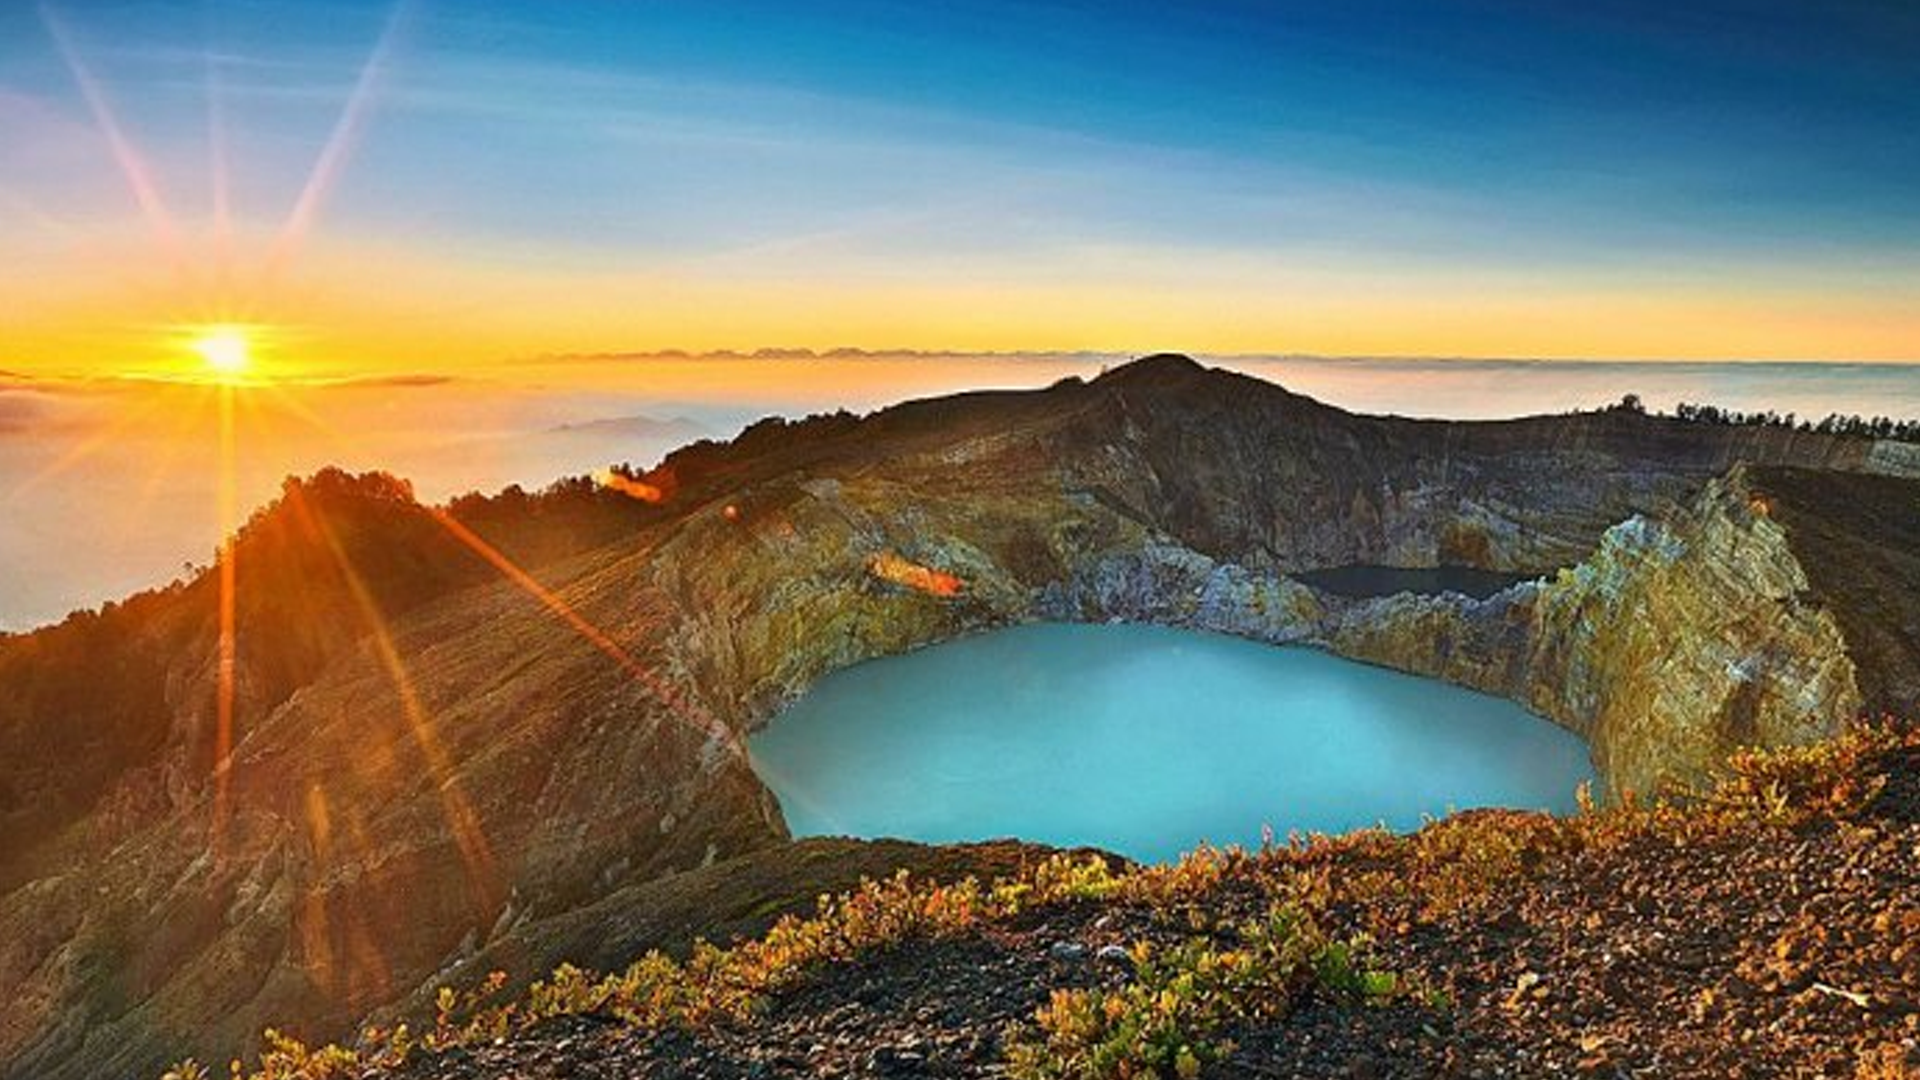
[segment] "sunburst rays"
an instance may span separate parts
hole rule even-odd
[[[210,201],[214,267],[212,276],[216,295],[225,297],[231,287],[231,262],[233,255],[232,178],[227,129],[224,84],[220,57],[210,47],[204,55],[209,197]]]
[[[357,457],[361,448],[272,380],[245,377],[247,340],[211,326],[248,326],[269,334],[268,301],[299,259],[345,173],[387,83],[411,14],[411,0],[392,5],[300,187],[246,281],[236,218],[226,82],[220,56],[210,47],[204,58],[212,266],[195,267],[193,246],[171,210],[151,162],[143,155],[60,12],[44,3],[41,18],[154,242],[177,277],[200,297],[171,330],[174,342],[200,354],[208,370],[197,384],[154,383],[147,402],[125,409],[102,433],[27,481],[23,489],[65,472],[95,452],[120,450],[120,434],[147,425],[161,410],[163,442],[183,446],[203,438],[212,412],[214,516],[219,538],[214,570],[213,753],[210,777],[211,846],[216,859],[225,859],[235,808],[236,749],[252,716],[242,714],[243,636],[265,628],[242,620],[239,476],[260,404],[271,401],[277,414],[320,430]],[[504,901],[504,882],[496,853],[433,708],[408,667],[406,650],[373,588],[327,515],[296,487],[288,488],[288,511],[335,571],[377,669],[391,687],[402,727],[434,787],[440,815],[465,873],[476,923],[484,926]],[[424,506],[425,513],[452,538],[638,687],[708,752],[747,760],[739,734],[654,668],[638,647],[620,640],[470,527],[440,508]],[[310,954],[326,964],[337,960],[372,984],[383,982],[385,967],[363,913],[332,911],[317,890],[299,928]],[[324,868],[351,853],[376,850],[358,808],[328,789],[326,777],[316,775],[296,797],[312,855]],[[143,490],[149,500],[169,458],[154,454]],[[621,489],[631,496],[658,502],[665,494],[633,480]]]
[[[181,233],[166,205],[150,164],[124,130],[102,84],[83,60],[64,21],[49,3],[39,5],[41,19],[59,55],[71,74],[114,161],[126,182],[130,192],[163,254],[177,274],[185,275],[188,262]]]
[[[185,296],[181,322],[209,323],[254,322],[265,316],[272,298],[297,261],[331,194],[337,188],[390,76],[397,47],[412,16],[413,0],[396,0],[387,13],[367,53],[353,73],[349,87],[311,165],[257,260],[253,280],[243,280],[233,197],[233,167],[222,59],[210,42],[201,55],[205,108],[209,208],[210,258],[206,258],[170,206],[154,164],[134,138],[112,98],[108,85],[87,59],[69,22],[56,5],[42,1],[38,10],[48,38],[68,72],[105,147],[174,282],[171,292]]]
[[[177,402],[179,394],[190,392],[192,388],[160,384],[151,388],[151,392],[135,406],[121,409],[94,429],[86,438],[80,440],[51,461],[26,475],[15,484],[9,494],[12,499],[19,500],[42,485],[59,477],[73,469],[104,448],[118,446],[124,438],[138,431],[147,420],[167,412]]]
[[[327,198],[336,186],[361,135],[376,96],[388,74],[391,55],[411,12],[407,3],[401,1],[392,8],[383,29],[363,63],[339,115],[279,233],[267,258],[267,278],[277,277],[300,252]]]
[[[442,508],[422,504],[422,509],[453,537],[582,639],[628,674],[679,721],[735,756],[744,758],[746,751],[737,733],[696,702],[686,697],[620,642],[581,613],[576,606]],[[269,388],[293,415],[343,447],[351,447],[345,435],[279,388]]]
[[[468,795],[454,755],[443,743],[440,721],[420,693],[390,619],[325,514],[295,486],[288,489],[289,508],[327,554],[360,617],[372,654],[393,690],[409,738],[418,751],[438,794],[441,814],[464,866],[477,924],[484,924],[504,901],[504,883],[482,816]],[[608,661],[662,707],[664,715],[699,740],[701,746],[746,763],[747,749],[737,733],[586,614],[574,603],[443,509],[424,505],[419,508],[452,537],[579,640]],[[258,388],[290,416],[343,447],[351,450],[351,440],[281,387]],[[304,933],[314,938],[311,948],[344,932],[351,937],[359,923],[343,927],[327,922],[332,916],[324,903],[310,907]],[[323,786],[318,797],[326,818],[307,826],[330,836],[324,858],[334,858],[342,841],[331,821],[343,809],[327,801]],[[339,959],[357,972],[372,962],[355,948]],[[370,844],[363,836],[355,845]]]
[[[228,814],[237,682],[238,639],[237,614],[237,530],[236,451],[233,386],[219,386],[219,458],[218,525],[222,539],[219,556],[216,560],[218,579],[218,620],[216,694],[216,737],[214,763],[213,846],[217,856],[225,849],[222,842]]]
[[[502,894],[491,846],[455,771],[453,761],[441,743],[435,722],[427,711],[401,657],[385,614],[329,521],[319,509],[310,505],[298,487],[288,489],[291,508],[310,536],[320,542],[349,591],[382,668],[391,683],[410,736],[425,763],[441,800],[443,813],[465,866],[478,913],[489,919]]]
[[[583,616],[559,594],[550,589],[440,507],[425,508],[449,533],[471,550],[632,677],[675,716],[705,735],[707,739],[738,757],[745,757],[745,749],[736,733],[701,706],[680,693],[611,636]]]
[[[204,71],[213,264],[210,274],[195,275],[185,234],[168,205],[153,167],[126,128],[103,82],[86,60],[67,21],[51,3],[40,4],[39,15],[160,253],[177,278],[202,285],[210,278],[213,294],[200,296],[187,322],[201,325],[182,344],[205,362],[211,386],[153,383],[144,402],[120,411],[92,437],[25,479],[13,492],[16,497],[72,468],[101,450],[119,450],[126,435],[163,413],[173,421],[158,428],[167,447],[186,445],[204,420],[209,396],[215,405],[215,522],[220,540],[215,559],[214,751],[211,766],[212,848],[223,855],[230,817],[239,684],[239,412],[247,402],[242,384],[251,360],[247,335],[239,326],[257,312],[253,297],[235,292],[232,172],[221,61],[210,46],[204,54]],[[399,700],[409,731],[440,788],[443,814],[468,871],[478,910],[490,910],[500,897],[492,853],[477,816],[453,780],[450,761],[405,670],[377,602],[326,521],[297,498],[293,509],[309,527],[310,536],[332,557]],[[391,9],[302,185],[274,236],[255,292],[265,292],[297,257],[346,166],[372,110],[409,11],[407,0]],[[327,822],[325,792],[315,789],[307,805],[321,807],[317,847],[324,853],[338,841]],[[142,489],[149,499],[170,456],[158,456]],[[176,408],[183,394],[191,408]]]

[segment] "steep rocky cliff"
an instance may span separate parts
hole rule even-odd
[[[1708,483],[1693,503],[1656,519],[1637,515],[1606,531],[1594,555],[1570,568],[1479,602],[1456,594],[1433,597],[1403,595],[1348,607],[1332,620],[1324,638],[1336,652],[1407,670],[1430,674],[1511,698],[1585,735],[1611,792],[1647,792],[1701,785],[1734,748],[1751,745],[1792,745],[1830,736],[1862,711],[1861,664],[1878,674],[1881,662],[1851,652],[1829,596],[1813,587],[1801,558],[1821,562],[1835,553],[1797,545],[1774,515],[1777,499],[1757,492],[1744,468]]]
[[[34,756],[35,735],[66,716],[67,698],[39,696],[0,714],[10,757],[5,792],[63,791],[52,811],[0,804],[18,828],[0,859],[0,1062],[6,1077],[135,1076],[184,1051],[220,1059],[266,1023],[296,1016],[321,1037],[481,956],[514,955],[541,971],[578,940],[578,913],[649,904],[645,882],[782,842],[780,811],[744,756],[739,738],[828,670],[984,628],[1033,618],[1142,619],[1303,642],[1500,692],[1588,735],[1610,783],[1638,789],[1698,776],[1725,745],[1810,738],[1914,684],[1914,589],[1869,604],[1843,590],[1820,506],[1743,462],[1792,466],[1836,482],[1892,485],[1875,497],[1896,500],[1920,485],[1863,473],[1889,468],[1871,442],[1768,429],[1711,428],[1618,411],[1475,425],[1352,416],[1261,382],[1165,356],[1039,392],[960,395],[853,417],[757,425],[731,444],[691,446],[639,480],[663,500],[597,516],[586,544],[560,519],[531,574],[444,512],[342,496],[320,521],[406,521],[401,531],[354,528],[379,543],[334,545],[310,528],[297,587],[256,587],[242,635],[240,685],[276,687],[240,710],[231,758],[216,761],[205,732],[211,641],[204,627],[172,637],[167,669],[203,674],[98,731],[143,747],[132,759],[95,762],[85,784],[59,784],[67,754]],[[1288,573],[1353,563],[1457,564],[1554,576],[1477,603],[1454,597],[1348,601],[1312,590]],[[0,671],[34,670],[51,685],[132,664],[150,638],[52,653],[39,635],[0,642]],[[1910,519],[1896,514],[1847,526],[1847,558],[1873,557],[1888,582],[1913,573]],[[247,646],[322,632],[293,668]],[[360,562],[435,572],[433,588],[401,590]],[[142,626],[182,617],[164,595]],[[493,503],[485,520],[515,525],[512,507]]]

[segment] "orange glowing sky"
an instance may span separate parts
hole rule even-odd
[[[30,280],[7,284],[16,313],[0,331],[0,353],[26,372],[182,374],[198,363],[177,337],[201,324],[241,321],[259,325],[258,361],[266,373],[310,378],[425,371],[470,371],[524,358],[669,346],[699,351],[775,344],[827,349],[852,343],[962,351],[1085,350],[1136,352],[1165,348],[1218,354],[1290,351],[1334,355],[1383,355],[1902,360],[1920,343],[1920,312],[1908,293],[1868,282],[1837,292],[1825,283],[1680,281],[1661,283],[1587,275],[1540,280],[1510,272],[1435,267],[1371,270],[1324,265],[1305,270],[1256,256],[1119,250],[998,273],[941,264],[864,277],[826,263],[811,272],[789,259],[745,268],[518,265],[510,261],[328,240],[314,243],[297,277],[232,299],[171,277],[138,251],[49,257]]]
[[[73,3],[10,6],[0,20],[0,142],[18,149],[0,169],[0,369],[33,374],[199,377],[205,367],[188,342],[207,324],[252,324],[253,378],[267,380],[486,370],[550,355],[764,346],[1493,357],[1913,360],[1920,349],[1920,260],[1911,190],[1877,181],[1908,145],[1901,97],[1863,114],[1858,97],[1894,58],[1869,38],[1808,39],[1834,76],[1784,105],[1748,85],[1790,59],[1750,56],[1745,38],[1699,42],[1693,68],[1666,69],[1657,13],[1619,32],[1618,56],[1586,56],[1578,20],[1512,15],[1513,54],[1422,7],[1423,49],[1360,62],[1375,36],[1323,12],[1313,37],[1275,13],[1130,7],[1097,26],[1065,26],[1078,15],[1003,4],[994,15],[1029,34],[976,39],[910,7],[878,4],[876,39],[831,20],[751,3],[758,37],[699,4],[622,14],[515,3],[431,7],[406,0],[328,6],[285,0],[259,8],[207,0],[113,12]],[[1519,60],[1528,49],[1635,81],[1589,101],[1572,78],[1546,92]],[[1256,43],[1297,64],[1252,84],[1223,63]],[[1167,33],[1193,50],[1156,71],[1111,63]],[[1096,34],[1086,57],[1063,45],[1068,30]],[[1781,128],[1783,107],[1811,126]]]

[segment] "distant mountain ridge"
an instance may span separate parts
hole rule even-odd
[[[697,422],[681,417],[658,419],[646,416],[628,416],[568,423],[546,428],[539,434],[552,435],[592,435],[629,436],[649,438],[678,438],[684,441],[690,441],[707,433],[706,428]]]
[[[781,813],[736,742],[823,673],[859,660],[1026,618],[1141,619],[1311,644],[1505,692],[1587,736],[1612,778],[1694,777],[1740,736],[1819,738],[1868,708],[1911,707],[1918,696],[1913,481],[1864,438],[1683,423],[1621,410],[1475,424],[1356,416],[1256,380],[1164,354],[1037,392],[978,392],[910,402],[871,414],[761,421],[727,443],[695,442],[638,478],[663,496],[646,502],[583,481],[421,508],[398,480],[331,473],[293,486],[238,538],[240,678],[232,760],[216,769],[210,741],[217,607],[212,573],[1,644],[0,724],[0,983],[20,990],[0,1011],[0,1076],[141,1076],[187,1051],[218,1061],[270,1023],[299,1017],[323,1038],[487,956],[513,955],[542,972],[580,943],[579,911],[625,919],[616,901],[669,874],[783,844]],[[1309,589],[1289,573],[1360,563],[1466,567],[1551,576],[1464,606],[1346,600]],[[1658,628],[1686,669],[1638,674],[1621,631],[1637,617]],[[1633,725],[1588,669],[1679,710]],[[442,514],[528,576],[514,581],[448,526]],[[1738,634],[1692,622],[1701,611],[1740,611]],[[952,591],[923,590],[903,565],[956,580]],[[1717,642],[1761,658],[1731,676]]]

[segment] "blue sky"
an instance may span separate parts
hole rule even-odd
[[[1305,307],[1375,295],[1416,351],[1469,352],[1418,310],[1417,297],[1543,296],[1535,308],[1488,303],[1485,317],[1514,319],[1516,347],[1564,339],[1566,353],[1618,355],[1621,347],[1579,348],[1605,296],[1689,297],[1718,319],[1797,303],[1794,355],[1849,355],[1920,325],[1920,9],[1909,3],[1554,3],[1356,0],[1338,3],[656,2],[65,2],[0,10],[0,133],[14,144],[0,168],[0,254],[54,258],[74,222],[137,233],[141,221],[54,38],[59,29],[95,76],[185,232],[203,237],[216,217],[210,129],[225,133],[234,227],[270,233],[292,210],[371,54],[383,59],[315,218],[328,241],[381,244],[438,266],[512,267],[605,285],[620,275],[726,282],[747,305],[762,291],[909,282],[993,296],[1081,281],[1137,308],[1139,296],[1242,286]],[[1266,320],[1232,338],[1272,349],[1315,348],[1314,328],[1278,321]],[[1196,301],[1164,317],[1168,333],[1231,315]],[[610,318],[605,348],[687,342],[610,340],[631,329]],[[854,343],[936,346],[945,323],[930,319],[922,340]],[[1091,332],[1031,345],[1118,345]],[[1075,319],[1096,319],[1102,307],[1074,292]],[[700,304],[724,308],[720,285],[701,286]]]

